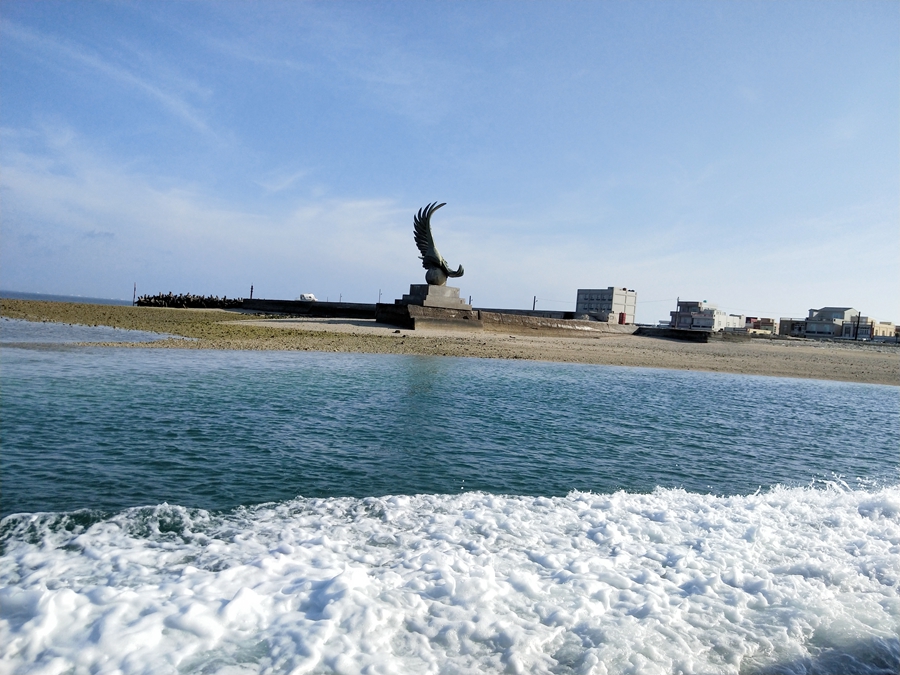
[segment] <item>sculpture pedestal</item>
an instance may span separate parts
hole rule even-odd
[[[401,299],[395,300],[396,305],[416,305],[420,306],[461,310],[469,310],[473,308],[459,297],[460,288],[425,284],[411,284],[409,294],[404,295]]]
[[[376,321],[414,330],[418,328],[444,328],[481,330],[482,324],[478,311],[472,311],[472,307],[459,297],[460,288],[423,284],[412,284],[410,288],[410,293],[395,301],[393,305],[383,304],[376,305]]]

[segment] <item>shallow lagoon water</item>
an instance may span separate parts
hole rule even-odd
[[[58,345],[81,342],[148,342],[166,339],[171,336],[151,332],[125,329],[120,329],[104,326],[88,326],[73,324],[59,324],[47,322],[39,323],[1,317],[0,322],[0,345],[24,347],[37,347],[45,345]]]
[[[819,481],[844,481],[849,487],[896,481],[900,430],[897,387],[645,369],[489,360],[374,355],[78,348],[73,351],[4,349],[2,390],[4,467],[3,513],[94,508],[110,511],[162,502],[215,510],[297,497],[373,496],[426,493],[452,494],[472,490],[506,494],[562,496],[573,490],[649,492],[660,486],[714,494],[747,494],[776,485],[800,486]]]
[[[898,486],[900,408],[895,387],[640,369],[423,357],[85,348],[52,350],[1,349],[3,460],[0,661],[7,672],[215,672],[894,673],[900,666],[900,490]]]

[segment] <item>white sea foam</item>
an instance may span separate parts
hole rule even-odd
[[[505,497],[479,493],[357,499],[297,500],[216,515],[169,506],[132,510],[83,527],[77,514],[14,516],[4,520],[5,551],[0,568],[0,670],[9,673],[254,673],[258,672],[419,673],[529,672],[534,673],[894,673],[900,665],[900,487],[867,491],[778,488],[763,495],[720,497],[664,489],[648,495],[574,493],[564,498]]]

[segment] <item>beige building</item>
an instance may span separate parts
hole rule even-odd
[[[862,340],[872,340],[880,338],[889,338],[894,336],[896,331],[896,326],[890,322],[878,322],[873,319],[859,315],[856,319],[843,322],[842,329],[840,337],[847,339]]]
[[[758,317],[746,317],[746,322],[745,326],[748,332],[762,334],[778,334],[778,321],[772,318]]]
[[[897,326],[891,322],[885,321],[873,323],[873,338],[886,337],[888,338],[897,336]]]
[[[779,323],[779,335],[812,338],[829,338],[859,340],[872,340],[897,338],[897,327],[891,322],[881,322],[861,314],[858,310],[848,307],[824,307],[820,309],[809,309],[809,316],[803,319],[795,318],[782,318]]]
[[[605,289],[577,289],[575,316],[580,317],[586,316],[589,320],[626,324],[633,324],[635,320],[636,300],[636,291],[625,288],[609,287]]]
[[[846,307],[824,307],[820,309],[810,309],[807,318],[791,318],[781,317],[779,324],[779,334],[796,337],[825,338],[841,337],[844,323],[856,320],[860,313],[857,309]]]

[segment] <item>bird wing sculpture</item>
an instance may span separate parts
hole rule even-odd
[[[447,277],[461,277],[465,272],[461,264],[456,271],[451,270],[446,261],[440,254],[435,245],[431,230],[430,219],[434,212],[446,204],[434,202],[419,210],[414,219],[414,236],[416,244],[420,252],[423,266],[427,270],[438,269]],[[428,272],[425,280],[429,279]]]

